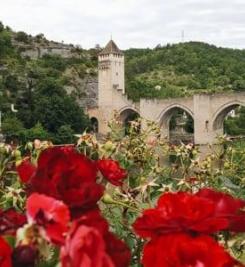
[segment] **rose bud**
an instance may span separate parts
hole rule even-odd
[[[13,263],[13,267],[24,267],[22,266],[29,267],[34,267],[38,254],[37,255],[37,250],[33,247],[29,245],[22,245],[17,247],[16,247],[13,252],[12,257]]]

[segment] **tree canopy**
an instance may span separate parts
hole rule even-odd
[[[130,49],[125,51],[126,57],[126,66],[127,92],[130,98],[137,100],[141,97],[154,97],[163,98],[177,96],[187,95],[204,92],[237,91],[241,91],[245,90],[245,50],[220,48],[207,44],[199,42],[190,42],[163,46],[158,46],[154,49]],[[159,84],[160,90],[156,93],[154,89]],[[140,85],[140,89],[135,90],[135,82],[137,86]]]
[[[12,38],[21,43],[26,43],[31,44],[36,37],[32,37],[23,32],[15,33],[0,23],[0,103],[3,116],[3,123],[2,132],[8,136],[16,136],[23,140],[32,139],[36,136],[36,138],[50,138],[55,141],[60,142],[71,142],[74,133],[80,133],[90,126],[89,120],[75,97],[68,93],[65,87],[69,82],[64,74],[67,68],[74,66],[86,66],[87,63],[90,67],[94,64],[89,60],[82,57],[78,59],[73,58],[65,59],[55,55],[46,55],[41,58],[35,59],[25,58],[21,56],[21,50],[12,44]],[[10,104],[14,104],[18,111],[15,116],[10,112]],[[58,133],[62,133],[62,140],[57,140]],[[41,37],[37,39],[41,42]]]

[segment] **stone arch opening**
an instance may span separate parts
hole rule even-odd
[[[185,107],[180,105],[172,105],[164,110],[161,115],[160,124],[162,135],[162,136],[166,138],[170,143],[177,144],[182,143],[180,142],[187,143],[194,142],[194,120],[192,111]]]
[[[92,117],[90,120],[92,128],[92,130],[94,133],[98,133],[99,131],[99,123],[97,118],[96,117]]]
[[[140,117],[139,113],[135,110],[130,108],[125,108],[127,109],[122,110],[119,115],[119,118],[122,123],[123,126],[125,130],[125,131],[126,136],[129,132],[129,129],[134,121],[135,121]],[[136,128],[137,131],[140,131],[140,125],[137,130]]]
[[[225,134],[232,135],[237,135],[239,134],[239,130],[235,128],[239,127],[239,119],[241,111],[243,112],[241,113],[245,113],[244,103],[238,102],[231,102],[233,103],[228,103],[219,108],[217,112],[215,113],[212,126],[215,134],[217,136]],[[245,126],[244,128],[242,124],[241,127],[241,132],[244,136],[245,132]],[[234,131],[230,131],[229,127],[230,128],[234,128]],[[229,125],[232,124],[233,122],[233,125]]]

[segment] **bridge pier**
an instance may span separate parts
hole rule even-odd
[[[194,143],[198,145],[202,145],[213,144],[215,141],[216,133],[213,131],[212,126],[212,115],[210,99],[210,95],[206,95],[202,94],[204,95],[194,95],[193,99],[194,101]]]

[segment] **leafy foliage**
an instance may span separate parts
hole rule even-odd
[[[143,244],[142,240],[137,238],[133,232],[130,226],[135,219],[139,211],[147,207],[153,207],[160,195],[164,192],[172,192],[185,191],[194,192],[203,187],[214,188],[219,191],[228,192],[236,197],[245,198],[245,186],[243,177],[245,173],[244,165],[245,159],[244,146],[231,142],[225,138],[221,138],[219,145],[215,148],[210,149],[210,153],[201,159],[199,149],[192,144],[183,144],[175,146],[169,145],[159,137],[160,130],[154,123],[143,121],[147,126],[139,133],[137,130],[141,121],[134,122],[128,130],[128,135],[122,136],[125,131],[119,121],[115,118],[110,124],[110,137],[98,147],[95,140],[87,135],[82,136],[79,142],[81,151],[92,157],[109,157],[119,161],[121,166],[128,170],[128,180],[124,185],[122,190],[114,190],[108,186],[108,194],[104,196],[103,212],[107,218],[110,218],[111,226],[114,232],[121,238],[127,242],[133,253],[133,259],[132,266],[140,266],[138,263],[141,256],[140,252],[142,248]],[[241,242],[235,239],[233,244],[227,243],[227,245],[240,260],[244,260],[244,253],[241,252]]]
[[[145,128],[139,133],[138,128],[142,122],[140,118],[128,126],[128,134],[124,135],[125,130],[116,117],[109,125],[111,130],[107,140],[98,143],[95,136],[85,133],[81,135],[77,143],[76,149],[89,158],[93,159],[92,167],[102,159],[121,163],[117,166],[115,174],[122,168],[128,175],[124,179],[123,186],[116,187],[108,182],[109,178],[103,180],[106,190],[104,195],[98,204],[103,214],[108,220],[110,224],[110,230],[120,238],[126,241],[132,252],[132,261],[130,267],[140,267],[140,259],[142,255],[142,249],[145,242],[133,232],[132,225],[138,216],[142,216],[142,210],[154,207],[159,196],[165,193],[182,191],[189,194],[194,194],[202,188],[212,188],[216,191],[225,192],[241,199],[245,199],[245,186],[244,182],[245,168],[245,154],[241,144],[232,143],[227,139],[221,138],[219,146],[201,159],[198,148],[191,144],[176,146],[168,145],[163,139],[159,138],[160,130],[153,122],[144,121]],[[42,151],[51,145],[47,142],[29,142],[26,147],[18,148],[0,143],[0,166],[1,170],[0,189],[0,198],[1,208],[5,209],[14,206],[16,210],[23,211],[25,206],[25,187],[15,172],[15,163],[18,167],[20,162],[23,158],[26,165],[30,167],[26,161],[26,155],[34,164]],[[215,236],[218,242],[222,243],[225,248],[232,256],[244,263],[244,235],[235,235],[223,230]],[[57,248],[46,242],[39,247],[42,257],[36,266],[56,266],[59,260]],[[53,167],[51,159],[45,167],[60,173],[51,177],[59,180],[65,172],[65,176],[68,180],[70,176],[66,171],[66,165],[62,168]],[[59,133],[66,133],[71,130],[67,124],[59,129]],[[83,174],[85,166],[78,165]],[[97,180],[102,182],[103,177],[99,175]],[[194,209],[195,213],[200,214],[202,222],[203,215]],[[171,164],[169,160],[170,155],[174,159]],[[41,130],[41,126],[37,124],[36,129]],[[77,182],[69,186],[77,187]],[[156,219],[151,223],[159,223]],[[72,174],[75,168],[70,168]],[[74,163],[69,161],[68,166]],[[17,240],[12,240],[13,245]],[[38,175],[36,179],[42,179]],[[18,238],[16,245],[18,247]],[[45,186],[42,190],[46,190]]]
[[[85,96],[81,89],[81,84],[76,84],[74,77],[78,77],[86,83],[90,77],[95,77],[97,70],[97,56],[101,49],[98,45],[94,49],[86,50],[79,47],[72,47],[80,56],[76,58],[63,58],[57,55],[46,55],[35,60],[21,56],[22,45],[38,45],[49,44],[48,40],[41,34],[33,37],[23,32],[14,33],[10,28],[4,26],[1,22],[0,27],[0,104],[4,117],[8,117],[10,104],[15,104],[18,110],[17,117],[22,123],[26,129],[30,129],[40,122],[46,131],[55,139],[58,131],[63,125],[70,125],[72,132],[78,133],[90,126],[89,122],[81,107],[77,103],[77,99],[81,99]],[[137,102],[140,98],[170,98],[187,96],[197,93],[231,91],[243,91],[245,87],[245,52],[240,50],[221,48],[199,42],[191,42],[164,46],[159,45],[153,49],[130,49],[125,51],[126,61],[126,90],[129,97]],[[244,134],[243,118],[245,113],[241,112],[239,117],[227,120],[225,125],[228,134]],[[76,89],[68,94],[67,87],[72,87]],[[13,39],[18,45],[12,43]]]
[[[23,123],[15,117],[11,116],[5,118],[3,123],[2,126],[2,131],[7,137],[11,137],[15,136],[16,137],[20,137],[20,136],[24,129]]]
[[[25,32],[21,31],[19,32],[17,32],[15,39],[20,42],[27,43],[28,43],[29,39],[27,34]]]
[[[75,132],[72,129],[70,125],[63,125],[58,129],[57,134],[55,140],[57,144],[64,144],[66,143],[71,144],[75,142],[75,138],[74,136]]]
[[[13,136],[13,132],[21,140],[33,139],[35,134],[41,139],[45,139],[49,137],[59,142],[56,137],[58,131],[67,131],[67,141],[64,136],[62,142],[70,142],[72,139],[71,135],[74,133],[79,133],[89,126],[89,121],[83,110],[79,105],[76,98],[66,92],[65,86],[72,83],[72,77],[65,76],[67,69],[73,68],[78,69],[82,74],[84,78],[86,74],[86,69],[95,66],[95,63],[82,54],[80,58],[75,58],[65,59],[55,55],[45,55],[41,58],[34,60],[27,58],[23,58],[20,54],[21,50],[11,44],[14,37],[15,42],[32,44],[37,41],[41,43],[47,41],[44,36],[32,37],[23,32],[14,33],[8,28],[1,24],[0,35],[0,100],[4,123],[3,131],[9,136]],[[10,108],[10,104],[14,104],[18,111],[15,124],[13,119],[9,120]],[[23,129],[16,131],[16,127],[21,124]]]
[[[235,110],[235,116],[233,117],[229,116],[224,122],[224,126],[225,132],[229,135],[245,135],[245,127],[244,129],[245,121],[245,108],[243,107],[241,107]]]
[[[36,140],[34,139],[46,140],[50,139],[50,135],[44,128],[41,123],[38,122],[38,123],[31,128],[26,130],[22,132],[22,137],[24,142],[31,141]]]
[[[209,91],[213,92],[231,90],[240,91],[245,89],[245,72],[243,71],[245,66],[245,52],[242,50],[236,50],[224,48],[218,48],[214,46],[199,42],[190,42],[160,47],[159,46],[154,49],[130,49],[126,51],[126,62],[127,92],[132,99],[137,100],[141,97],[156,97],[154,89],[157,84],[163,88],[157,93],[157,97],[165,98],[169,97],[186,95],[201,92]],[[141,86],[141,90],[136,91],[132,90],[132,86],[136,81],[146,86]],[[152,92],[152,95],[149,95],[149,88]]]

